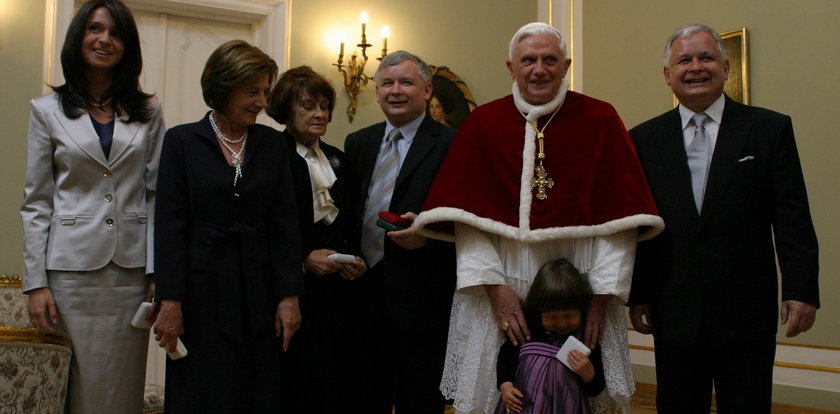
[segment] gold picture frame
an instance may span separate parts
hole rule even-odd
[[[746,28],[742,28],[721,33],[720,36],[724,43],[728,52],[730,69],[728,78],[724,85],[724,92],[732,99],[738,102],[748,105],[750,104],[749,59],[749,51],[748,32]],[[674,107],[679,106],[679,99],[674,95],[672,95]]]
[[[429,65],[432,74],[433,92],[432,97],[427,105],[427,110],[432,118],[436,117],[431,112],[431,104],[436,99],[443,111],[444,115],[444,119],[435,119],[438,121],[454,128],[458,128],[466,117],[476,106],[475,99],[466,84],[454,73],[447,66],[439,66]]]
[[[748,30],[745,27],[735,30],[724,32],[720,34],[728,51],[730,68],[729,76],[724,85],[724,91],[728,96],[734,100],[744,104],[750,104],[749,71]]]

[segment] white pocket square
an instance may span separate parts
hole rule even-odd
[[[742,162],[750,161],[754,159],[754,156],[750,155],[751,156],[746,156],[738,160],[739,163]]]

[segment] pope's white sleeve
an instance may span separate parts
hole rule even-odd
[[[638,230],[634,228],[610,235],[595,237],[592,256],[592,264],[588,274],[590,284],[595,294],[609,294],[621,298],[625,304],[628,299],[634,264]]]
[[[498,237],[482,231],[466,224],[455,222],[454,230],[457,264],[457,289],[464,294],[484,294],[483,285],[494,285],[506,283],[498,248]]]

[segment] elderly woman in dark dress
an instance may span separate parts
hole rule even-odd
[[[306,65],[285,71],[272,91],[267,113],[278,122],[287,125],[283,135],[289,148],[288,159],[294,181],[302,243],[301,261],[306,272],[305,278],[306,294],[300,299],[304,322],[286,357],[289,366],[298,368],[303,378],[291,378],[283,388],[294,390],[293,405],[307,412],[341,412],[342,389],[346,389],[347,372],[343,352],[336,352],[336,345],[349,338],[344,332],[349,326],[347,301],[351,295],[352,280],[362,275],[367,268],[360,257],[354,257],[352,263],[338,263],[327,256],[337,253],[349,253],[345,225],[345,215],[341,210],[341,195],[343,151],[320,140],[326,131],[335,103],[335,91],[327,80]]]
[[[285,71],[272,91],[267,114],[286,127],[283,136],[289,148],[288,159],[294,181],[303,248],[300,256],[305,272],[306,293],[301,299],[301,310],[305,321],[293,342],[284,367],[301,372],[302,378],[290,378],[283,388],[290,390],[292,405],[307,412],[342,412],[343,394],[349,374],[344,353],[336,351],[335,345],[348,338],[347,331],[351,325],[348,301],[352,296],[352,280],[362,275],[366,269],[364,260],[354,255],[352,263],[338,263],[327,256],[337,253],[349,254],[347,239],[346,214],[341,211],[343,153],[337,148],[322,141],[335,106],[335,91],[328,81],[305,65]]]
[[[219,412],[276,413],[282,410],[283,396],[280,387],[281,376],[290,374],[280,366],[281,349],[286,350],[301,321],[297,297],[304,290],[300,262],[300,239],[286,144],[275,129],[254,123],[259,113],[265,108],[270,87],[277,73],[277,65],[268,55],[239,39],[220,45],[208,59],[201,79],[204,101],[213,109],[200,121],[171,128],[165,135],[158,186],[156,237],[157,293],[160,310],[153,329],[161,346],[173,350],[179,335],[189,353],[184,359],[167,361],[166,413]]]

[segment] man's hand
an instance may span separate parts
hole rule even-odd
[[[604,330],[604,317],[607,304],[612,295],[593,295],[591,305],[587,317],[587,324],[585,332],[585,337],[583,342],[592,350],[597,344]]]
[[[33,327],[43,329],[52,330],[50,323],[54,325],[58,323],[58,319],[56,307],[53,297],[49,289],[45,287],[29,291],[28,311]]]
[[[794,337],[801,333],[805,332],[812,327],[815,320],[816,306],[808,303],[794,300],[787,300],[782,302],[780,313],[782,326],[789,322],[786,332],[786,337]]]
[[[629,314],[632,325],[637,332],[643,334],[652,334],[653,323],[650,305],[646,304],[638,304],[630,307]]]
[[[288,296],[282,298],[277,307],[275,318],[275,329],[277,337],[283,336],[283,341],[282,350],[287,352],[290,341],[294,334],[299,329],[301,322],[301,316],[299,307],[298,296]]]
[[[493,312],[500,330],[501,330],[514,345],[518,345],[530,339],[530,333],[521,308],[521,304],[519,296],[507,285],[502,284],[500,285],[485,285],[485,290],[490,299]]]
[[[521,391],[514,387],[513,382],[508,381],[501,384],[500,388],[503,405],[504,405],[508,412],[518,413],[522,411],[522,399],[524,396]]]
[[[426,237],[419,234],[415,231],[413,227],[410,227],[403,230],[391,231],[386,233],[396,244],[408,250],[414,250],[426,246],[427,242]],[[417,216],[414,212],[408,212],[400,216],[413,222]]]

